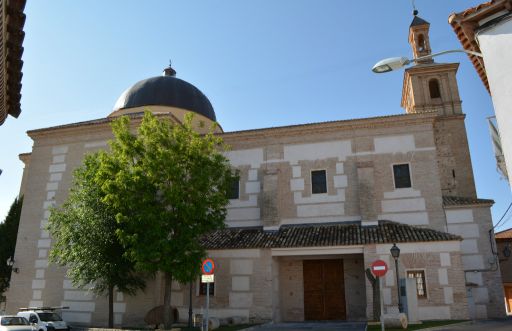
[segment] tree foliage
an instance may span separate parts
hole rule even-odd
[[[50,261],[68,267],[68,274],[74,286],[81,288],[88,288],[98,295],[106,294],[109,298],[109,324],[113,324],[113,313],[112,309],[114,288],[123,293],[133,294],[139,289],[144,288],[144,282],[140,274],[134,272],[133,263],[125,255],[125,250],[118,238],[116,232],[118,225],[116,221],[116,211],[102,201],[104,195],[94,179],[99,167],[99,157],[100,153],[85,156],[83,165],[74,171],[74,183],[67,200],[58,208],[53,208],[49,218],[48,227],[54,242],[50,252]]]
[[[117,220],[120,225],[117,232],[121,241],[127,248],[127,256],[133,261],[138,269],[150,272],[162,271],[165,275],[166,287],[164,298],[164,306],[170,312],[170,288],[172,279],[184,283],[190,281],[199,274],[201,259],[207,254],[199,243],[199,238],[208,232],[223,227],[226,214],[227,194],[231,182],[235,178],[227,159],[221,153],[226,149],[221,139],[213,134],[213,127],[207,135],[200,135],[192,127],[193,115],[186,116],[183,125],[174,125],[169,119],[160,119],[146,111],[136,134],[130,132],[130,123],[128,117],[123,117],[113,123],[114,140],[110,144],[111,152],[101,154],[101,166],[97,177],[106,195],[104,201],[118,211]],[[164,315],[166,327],[170,326],[168,314]]]
[[[8,289],[10,281],[12,268],[7,265],[7,260],[14,256],[17,235],[21,212],[23,201],[23,196],[14,200],[3,223],[0,223],[0,297]]]

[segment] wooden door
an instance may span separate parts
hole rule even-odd
[[[507,311],[508,313],[512,313],[512,286],[505,286],[505,292]]]
[[[346,320],[346,309],[344,287],[343,260],[303,260],[304,291],[304,308],[305,320]]]

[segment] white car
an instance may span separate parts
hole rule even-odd
[[[4,315],[5,316],[0,316],[0,331],[37,331],[34,326],[31,325],[28,321],[28,320],[23,317],[18,316]]]
[[[71,328],[62,320],[61,316],[54,311],[54,309],[26,309],[28,310],[23,310],[17,313],[17,316],[23,317],[27,319],[31,325],[32,325],[37,329],[34,331],[70,331]]]

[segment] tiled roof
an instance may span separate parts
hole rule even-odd
[[[496,233],[495,236],[496,240],[505,239],[512,239],[512,228]]]
[[[14,1],[0,1],[0,91],[0,126],[9,114],[17,119],[21,111],[21,107],[20,103],[21,97],[21,91],[22,69],[23,63],[22,58],[23,50],[22,46],[25,34],[23,30],[26,16],[23,12],[27,0],[18,0]]]
[[[476,33],[481,26],[479,22],[490,17],[503,10],[511,11],[512,4],[512,0],[491,0],[475,7],[469,8],[459,13],[454,13],[449,16],[448,20],[464,49],[476,52],[481,52],[480,48],[476,39]],[[487,90],[490,92],[489,85],[483,58],[475,55],[468,54],[469,57]]]
[[[271,127],[252,129],[235,131],[223,132],[222,135],[226,136],[243,133],[249,133],[264,132],[268,130],[276,130],[297,128],[297,129],[317,126],[320,125],[350,125],[353,123],[384,123],[385,121],[389,121],[389,123],[396,123],[396,121],[401,119],[408,120],[406,119],[412,120],[433,118],[437,115],[437,111],[430,111],[428,112],[409,114],[406,113],[362,118],[357,118],[319,122],[315,122]],[[105,118],[95,119],[91,120],[37,129],[27,131],[28,134],[44,132],[51,130],[66,129],[85,126],[93,126],[99,124],[109,123],[115,119],[115,117],[107,117]],[[143,112],[125,114],[131,118],[139,118],[143,116]],[[159,116],[170,116],[164,113],[160,113]],[[151,109],[150,105],[147,109]]]
[[[415,15],[412,22],[411,21],[410,27],[422,25],[429,25],[431,24],[420,17]]]
[[[491,6],[495,1],[496,0],[492,0],[478,5],[474,7],[467,9],[460,14],[464,17],[465,17],[475,13],[484,8]]]
[[[489,204],[494,204],[494,200],[489,199],[469,198],[463,197],[447,196],[443,196],[443,205],[446,206],[453,206],[468,205]]]
[[[202,238],[202,245],[207,249],[239,249],[262,248],[284,248],[341,246],[360,245],[382,243],[397,243],[442,241],[461,240],[462,238],[458,236],[430,229],[416,227],[404,224],[388,221],[379,221],[379,226],[363,226],[359,223],[340,223],[326,224],[292,225],[281,226],[278,231],[264,231],[262,227],[252,228],[228,228],[215,231]]]

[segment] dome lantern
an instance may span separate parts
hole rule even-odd
[[[172,68],[172,64],[170,60],[169,66],[165,68],[164,69],[162,74],[163,76],[167,76],[176,77],[176,71]]]

